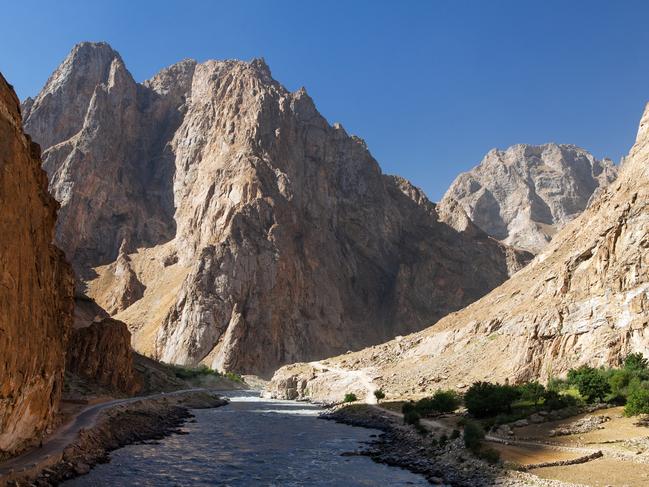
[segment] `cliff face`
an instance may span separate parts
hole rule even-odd
[[[131,347],[131,335],[125,323],[110,318],[106,312],[95,303],[85,297],[75,299],[74,325],[70,338],[66,356],[66,371],[88,380],[93,383],[113,391],[128,394],[135,394],[143,387],[135,371],[133,353]]]
[[[61,395],[67,338],[72,321],[72,301],[73,279],[71,271],[61,252],[52,243],[58,205],[48,193],[46,176],[40,166],[40,148],[22,133],[18,98],[0,74],[0,229],[0,351],[0,453],[11,454],[38,438],[51,423]]]
[[[458,176],[446,193],[441,202],[442,206],[458,204],[478,227],[493,237],[515,247],[537,253],[541,251],[558,230],[581,213],[587,206],[591,196],[610,184],[617,176],[617,169],[610,160],[597,160],[588,152],[575,146],[551,144],[536,146],[522,144],[513,146],[504,151],[495,149],[489,152],[478,166]]]
[[[512,251],[481,232],[459,232],[439,219],[434,205],[404,179],[383,175],[362,141],[327,123],[303,89],[290,93],[273,79],[264,61],[182,61],[140,85],[134,82],[117,53],[104,44],[84,44],[76,46],[36,99],[25,101],[26,130],[45,146],[44,158],[54,194],[62,206],[57,238],[85,282],[89,294],[131,327],[135,349],[165,361],[187,364],[202,362],[218,369],[267,374],[286,362],[317,358],[383,341],[398,334],[411,332],[475,300],[502,282],[530,256]]]
[[[301,396],[309,392],[320,398],[340,398],[340,385],[352,379],[356,388],[363,387],[358,377],[373,381],[375,387],[399,394],[416,395],[432,391],[439,387],[459,387],[477,380],[514,381],[536,378],[543,380],[563,374],[570,368],[581,365],[618,365],[629,352],[649,353],[649,158],[649,105],[643,116],[636,142],[622,168],[618,179],[599,194],[579,217],[557,234],[541,254],[508,281],[465,309],[451,314],[424,331],[355,353],[332,359],[325,364],[301,364],[283,368],[276,375],[270,390],[277,396]]]

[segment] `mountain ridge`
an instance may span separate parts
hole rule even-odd
[[[65,70],[76,63],[67,59],[57,72],[64,73],[27,108],[26,130],[33,130],[34,139],[57,142],[44,150],[45,166],[52,180],[53,193],[63,202],[57,236],[91,296],[130,326],[136,350],[166,361],[187,364],[205,363],[217,369],[270,374],[278,365],[303,358],[316,358],[383,340],[415,329],[432,319],[464,306],[500,283],[527,261],[528,254],[514,251],[483,234],[466,236],[439,220],[435,207],[415,186],[383,174],[361,138],[349,136],[340,124],[328,125],[304,88],[291,93],[273,79],[265,61],[180,61],[141,84],[135,83],[119,57],[112,57],[109,69],[89,69],[105,77],[80,79],[88,96],[68,101],[77,104],[68,114],[68,104],[59,104],[76,78]],[[109,64],[103,54],[90,58],[100,66]],[[85,45],[73,48],[72,57],[94,47]]]

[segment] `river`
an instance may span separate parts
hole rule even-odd
[[[67,487],[118,486],[192,486],[337,486],[419,486],[430,485],[424,478],[404,470],[376,463],[364,456],[340,456],[344,452],[356,451],[380,431],[348,426],[318,419],[319,407],[301,402],[260,399],[256,393],[238,391],[224,394],[230,398],[230,404],[216,409],[194,410],[195,422],[188,423],[182,428],[186,434],[170,436],[156,443],[131,445],[112,452],[110,463],[98,465],[89,474],[61,484]]]

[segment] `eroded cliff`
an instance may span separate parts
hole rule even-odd
[[[72,321],[73,305],[73,277],[61,251],[52,244],[58,204],[48,193],[46,174],[41,168],[39,147],[23,133],[18,99],[10,86],[0,74],[0,229],[0,385],[0,456],[12,453],[38,440],[52,422],[61,396],[67,340]]]

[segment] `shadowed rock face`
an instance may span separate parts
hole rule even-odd
[[[73,303],[72,299],[73,277],[61,251],[52,244],[58,204],[48,193],[46,176],[40,165],[40,148],[22,133],[18,98],[0,74],[0,229],[0,351],[0,457],[4,453],[11,454],[37,440],[52,422],[61,395],[67,340],[72,321]]]
[[[514,145],[505,151],[491,150],[479,165],[470,171],[458,176],[446,193],[440,204],[445,206],[456,202],[476,225],[491,236],[515,247],[538,253],[560,228],[580,214],[587,206],[593,194],[610,184],[617,176],[617,169],[610,160],[597,160],[588,152],[575,146],[551,144],[537,146],[523,145]]]
[[[308,364],[299,364],[282,368],[276,374],[270,389],[273,395],[298,397],[314,390],[317,399],[338,398],[340,385],[359,374],[374,380],[374,386],[390,393],[413,395],[429,393],[439,387],[461,387],[478,380],[514,382],[536,378],[545,381],[550,377],[564,375],[570,368],[585,364],[595,366],[620,364],[629,352],[649,353],[649,186],[649,104],[642,118],[636,142],[620,171],[618,179],[600,192],[581,215],[564,227],[532,262],[502,285],[461,311],[449,315],[424,331],[355,353],[333,358],[318,368]]]
[[[110,318],[107,312],[85,296],[76,296],[75,303],[74,324],[67,349],[66,360],[66,372],[76,375],[109,390],[129,394],[134,394],[142,388],[142,384],[135,371],[133,353],[131,347],[131,335],[125,323]]]
[[[45,165],[52,182],[52,191],[62,205],[57,237],[95,300],[131,326],[135,349],[161,360],[186,364],[202,362],[218,369],[267,374],[283,363],[314,359],[379,342],[414,330],[470,303],[498,285],[526,262],[527,254],[515,252],[479,231],[459,232],[439,219],[435,206],[416,188],[401,178],[383,175],[362,140],[348,135],[340,125],[329,126],[303,88],[292,94],[274,80],[265,62],[209,61],[200,64],[190,60],[173,65],[142,84],[135,84],[118,54],[104,44],[84,44],[76,46],[36,99],[25,101],[26,130],[45,145]]]

